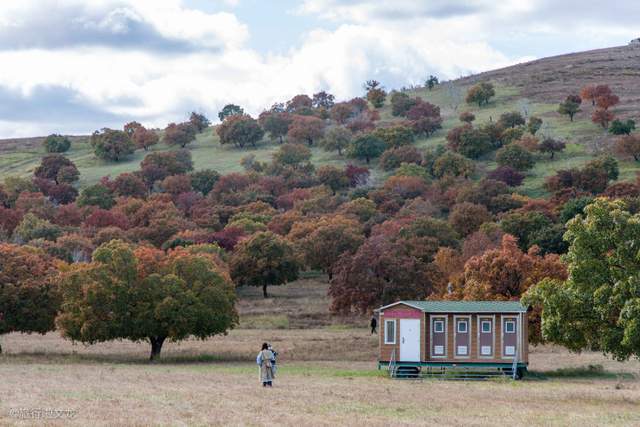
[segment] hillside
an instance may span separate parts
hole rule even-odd
[[[436,86],[432,91],[422,88],[407,90],[410,95],[419,96],[440,107],[444,121],[442,130],[429,138],[418,139],[416,146],[420,148],[445,144],[447,131],[459,124],[458,116],[461,111],[471,111],[477,116],[476,124],[498,119],[499,114],[508,111],[520,111],[541,117],[545,123],[541,131],[546,135],[564,139],[567,143],[567,149],[552,160],[539,161],[533,170],[528,171],[521,192],[532,197],[546,194],[542,186],[545,177],[557,170],[580,166],[597,153],[608,150],[613,139],[590,120],[592,108],[584,103],[573,123],[557,113],[557,104],[570,93],[576,93],[585,84],[608,84],[622,100],[613,110],[617,117],[638,119],[640,109],[640,47],[623,46],[551,57],[466,77]],[[240,149],[221,146],[212,127],[198,136],[190,146],[196,169],[212,168],[224,173],[243,170],[238,161],[247,154],[252,154],[260,161],[268,161],[278,146],[265,141],[256,148]],[[87,137],[73,137],[73,145],[67,155],[78,167],[81,173],[79,187],[85,187],[96,182],[102,177],[136,170],[146,153],[140,150],[126,160],[116,163],[99,160],[93,154]],[[12,175],[29,176],[45,153],[41,146],[42,138],[0,140],[0,179]],[[481,108],[463,103],[467,87],[480,81],[492,81],[496,86],[496,96],[489,105]],[[326,164],[341,165],[358,162],[313,147],[313,163],[320,165]],[[492,155],[477,160],[477,177],[496,166]],[[629,161],[620,161],[621,179],[635,178],[636,165]],[[392,117],[388,101],[380,111],[382,124],[400,120]],[[379,180],[387,175],[372,162],[373,177]],[[167,146],[159,144],[152,150],[168,150]]]

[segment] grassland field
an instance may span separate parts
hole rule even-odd
[[[325,426],[347,425],[388,426],[470,426],[493,425],[530,426],[640,426],[640,361],[615,362],[597,353],[572,354],[561,348],[549,346],[533,347],[530,357],[530,374],[524,381],[500,380],[477,382],[391,380],[376,364],[378,338],[369,334],[366,318],[340,318],[329,315],[326,279],[321,276],[306,278],[285,286],[271,289],[271,298],[263,299],[258,288],[239,288],[240,325],[226,336],[166,344],[161,361],[153,364],[147,362],[148,344],[119,341],[87,346],[63,340],[54,332],[44,336],[12,334],[1,337],[4,352],[0,357],[0,425],[144,426],[149,425],[244,425]],[[279,352],[279,366],[274,389],[264,389],[259,384],[255,356],[262,341],[270,341]],[[74,417],[42,420],[16,418],[19,408],[71,410]]]

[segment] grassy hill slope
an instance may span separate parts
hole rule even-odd
[[[408,90],[410,94],[421,97],[439,106],[444,119],[443,129],[431,137],[418,140],[415,145],[422,148],[446,143],[446,133],[453,127],[459,125],[458,116],[461,111],[471,111],[477,116],[476,123],[495,120],[505,111],[521,111],[541,117],[545,123],[541,132],[546,135],[566,139],[568,150],[556,156],[553,161],[541,156],[535,168],[528,172],[524,185],[519,191],[531,196],[540,196],[546,194],[542,186],[545,177],[558,170],[582,165],[596,154],[609,149],[613,138],[589,120],[593,107],[584,104],[572,123],[557,113],[557,104],[570,93],[576,93],[585,84],[609,84],[622,101],[613,111],[618,117],[640,119],[640,49],[625,46],[564,55],[534,61],[459,79],[450,83],[441,84],[431,91],[423,88]],[[242,150],[220,145],[214,129],[210,128],[203,133],[190,145],[196,169],[212,168],[224,173],[242,170],[239,159],[248,154],[254,154],[257,160],[267,161],[278,146],[265,141],[257,147]],[[80,186],[84,187],[96,182],[103,176],[136,170],[146,153],[140,150],[124,162],[115,163],[98,160],[93,154],[87,137],[74,137],[72,147],[67,154],[77,165],[81,173]],[[30,175],[45,153],[41,146],[42,138],[0,140],[0,179],[10,175]],[[467,88],[479,81],[492,81],[496,85],[497,95],[489,105],[481,108],[463,103]],[[318,165],[327,164],[342,165],[353,161],[313,147],[313,162]],[[496,167],[493,153],[477,162],[477,177]],[[633,161],[621,161],[621,179],[634,179],[637,167]],[[381,120],[388,123],[398,120],[391,115],[390,106],[386,104],[381,110]],[[385,174],[372,162],[373,178],[384,178]],[[163,144],[158,144],[153,150],[170,150]]]

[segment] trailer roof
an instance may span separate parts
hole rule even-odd
[[[399,304],[404,304],[420,310],[424,312],[437,313],[494,313],[517,312],[526,312],[527,308],[522,305],[519,301],[399,301],[380,308],[377,311],[381,311]]]

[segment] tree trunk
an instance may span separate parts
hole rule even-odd
[[[0,354],[2,354],[2,347],[0,343]]]
[[[284,143],[283,142],[283,137],[281,134],[279,137],[280,144]]]
[[[263,286],[263,296],[264,298],[268,298],[267,287],[267,286],[265,283]]]
[[[572,114],[570,114],[570,121],[573,122],[573,119],[574,115]]]
[[[342,150],[343,149],[339,148],[338,149],[339,156],[342,156]]]
[[[152,348],[151,347],[150,361],[154,361],[160,357],[162,347],[166,337],[151,337],[149,338]]]

